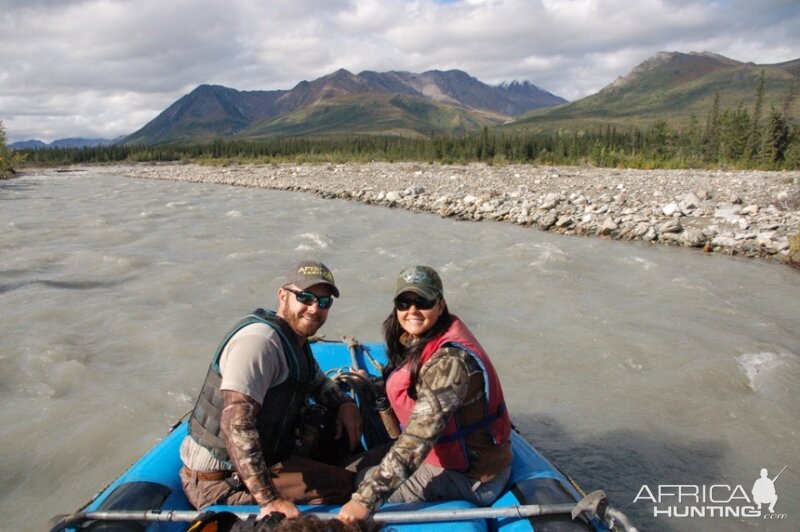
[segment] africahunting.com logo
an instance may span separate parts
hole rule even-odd
[[[741,485],[719,484],[703,485],[681,484],[660,484],[656,486],[643,485],[632,502],[641,504],[652,503],[654,517],[689,518],[716,517],[754,518],[786,520],[789,514],[776,513],[775,507],[778,499],[775,483],[786,468],[785,465],[776,476],[770,478],[767,468],[761,469],[760,474],[749,491]]]

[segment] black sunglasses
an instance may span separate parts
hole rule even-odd
[[[296,296],[297,301],[307,306],[312,306],[316,301],[321,309],[327,309],[331,307],[333,303],[333,296],[316,296],[315,294],[305,291],[299,291],[284,287],[284,289],[292,293]]]
[[[421,298],[412,299],[402,298],[398,298],[394,300],[394,305],[397,310],[404,311],[409,310],[412,305],[416,307],[419,310],[428,310],[434,307],[437,303],[439,299],[432,300]]]

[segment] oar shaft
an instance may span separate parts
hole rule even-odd
[[[373,521],[386,523],[409,522],[431,522],[459,520],[505,518],[523,518],[543,515],[568,514],[573,510],[574,504],[565,503],[548,505],[529,505],[493,508],[480,508],[410,511],[388,511],[378,512],[373,515]],[[81,516],[83,520],[169,522],[189,522],[193,520],[200,514],[196,511],[116,511],[104,511],[86,512]],[[336,518],[338,514],[322,513],[312,513],[320,519],[331,519]],[[234,512],[239,519],[246,519],[253,514],[238,512]]]
[[[568,503],[564,504],[538,505],[530,505],[494,508],[477,508],[442,510],[429,510],[417,512],[403,511],[392,511],[378,512],[373,515],[373,520],[377,522],[395,523],[406,522],[422,522],[460,520],[506,518],[521,518],[545,515],[562,514],[570,514],[575,505]]]
[[[199,516],[201,512],[195,511],[163,511],[141,510],[108,510],[106,511],[97,511],[83,512],[69,517],[72,519],[79,518],[83,521],[135,521],[158,522],[190,522]],[[236,513],[236,516],[241,519],[247,519],[250,513]]]
[[[70,528],[75,528],[89,521],[133,521],[156,522],[191,522],[199,516],[201,512],[193,511],[165,511],[139,510],[111,510],[107,511],[100,511],[78,512],[71,514],[57,516],[50,520],[46,529],[50,532],[62,532]],[[236,514],[239,519],[247,519],[249,513]]]

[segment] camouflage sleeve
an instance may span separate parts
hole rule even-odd
[[[260,444],[260,440],[257,428],[257,418],[260,407],[256,401],[246,395],[236,392],[223,390],[223,409],[221,417],[221,428],[227,443],[227,449],[231,460],[240,478],[259,506],[263,506],[278,498],[277,492],[270,479],[268,470]]]
[[[407,425],[378,467],[362,481],[352,498],[363,504],[373,512],[408,478],[418,469],[432,448],[434,443],[444,429],[450,418],[465,400],[468,391],[469,373],[461,350],[450,348],[441,349],[422,369],[417,387],[418,398]]]

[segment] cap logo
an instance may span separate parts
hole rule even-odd
[[[411,284],[420,284],[427,280],[428,278],[427,274],[424,271],[416,269],[412,271],[405,274],[402,278],[406,283]]]
[[[334,279],[332,273],[328,269],[317,266],[305,266],[298,269],[297,273],[306,276],[318,276],[332,284],[334,283]]]

